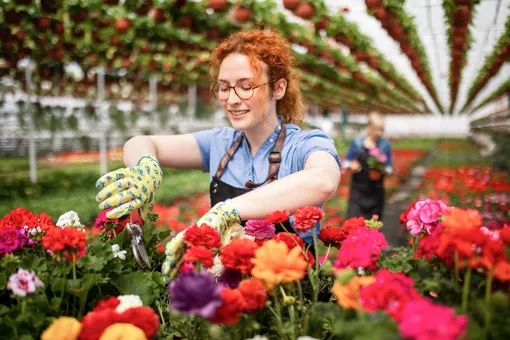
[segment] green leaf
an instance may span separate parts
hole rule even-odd
[[[5,314],[9,312],[9,308],[8,307],[4,305],[0,305],[0,316]]]
[[[80,287],[82,280],[80,279],[68,279],[67,281],[67,285],[68,289],[72,290],[73,291],[80,288]]]
[[[57,278],[51,281],[51,288],[53,292],[60,292],[64,290],[65,288],[65,279],[63,278]]]
[[[24,268],[28,270],[34,271],[37,273],[42,272],[47,270],[47,262],[45,259],[41,258],[35,254],[28,254],[24,256],[23,257],[20,266],[20,267]]]
[[[20,340],[34,340],[34,338],[30,335],[26,334],[21,336],[17,339]]]
[[[5,273],[0,273],[0,291],[3,290],[7,289],[6,288],[7,281],[7,277]]]
[[[93,271],[98,272],[102,271],[106,264],[108,263],[108,259],[104,257],[99,257],[92,255],[86,255],[88,256],[83,256],[77,261],[78,268],[83,268],[89,271]]]
[[[160,288],[156,282],[152,278],[152,273],[134,272],[133,273],[122,275],[112,278],[111,282],[119,291],[121,295],[126,295],[131,294],[140,296],[142,301],[145,306],[150,306],[153,302],[164,290]]]

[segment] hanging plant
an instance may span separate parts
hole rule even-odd
[[[125,18],[119,18],[121,19],[117,19],[115,23],[115,30],[119,33],[125,33],[129,30],[130,26],[130,22],[129,19]]]
[[[158,23],[162,23],[166,21],[166,14],[164,10],[160,8],[152,8],[150,11],[150,16],[153,20],[154,22]]]
[[[216,11],[225,11],[228,5],[228,0],[208,0],[208,7]]]
[[[283,0],[283,4],[286,9],[290,10],[294,10],[301,4],[301,0]]]
[[[315,12],[315,8],[314,7],[311,3],[307,2],[308,3],[303,3],[298,6],[295,11],[294,14],[304,19],[311,19],[313,16]]]
[[[244,23],[250,20],[252,16],[252,12],[251,8],[247,7],[239,6],[235,8],[234,13],[234,17],[236,21],[240,23]]]
[[[373,9],[381,7],[384,5],[383,2],[383,0],[365,0],[365,3],[368,9]]]

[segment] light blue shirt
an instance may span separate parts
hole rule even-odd
[[[282,158],[279,171],[278,178],[282,178],[303,169],[307,159],[314,151],[325,151],[333,156],[341,169],[341,164],[333,140],[323,132],[319,130],[303,131],[295,124],[285,124],[287,132],[283,150],[281,154]],[[264,181],[268,175],[269,167],[268,156],[276,141],[280,128],[280,124],[258,150],[253,158],[247,141],[244,137],[235,154],[230,160],[223,173],[220,180],[234,187],[243,188],[248,180],[258,183]],[[211,181],[218,168],[221,159],[242,132],[229,127],[222,127],[197,132],[192,134],[198,143],[203,163],[203,171],[209,173]],[[298,233],[307,243],[312,244],[312,232]],[[316,236],[320,231],[320,223],[316,225]],[[293,216],[291,216],[290,221],[293,228]],[[281,124],[281,115],[278,120]]]

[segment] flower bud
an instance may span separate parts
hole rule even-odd
[[[353,269],[349,268],[350,269],[346,269],[338,270],[336,273],[336,278],[342,285],[346,285],[355,275],[356,277],[356,273]]]

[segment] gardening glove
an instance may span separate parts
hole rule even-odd
[[[101,202],[98,207],[102,210],[114,208],[105,215],[110,219],[117,218],[129,214],[139,208],[142,220],[147,221],[148,215],[154,204],[157,190],[161,183],[163,172],[157,160],[149,156],[144,156],[138,161],[137,166],[128,168],[122,168],[108,173],[102,176],[96,183],[96,188],[103,189],[96,195],[96,201]]]
[[[218,231],[222,240],[226,236],[231,225],[242,222],[237,211],[232,204],[230,198],[225,201],[219,202],[206,213],[196,224],[199,226],[203,224],[206,224]],[[162,272],[166,282],[171,281],[177,273],[181,264],[185,251],[184,236],[187,229],[185,229],[175,236],[166,246],[165,250],[166,258],[162,266]]]

